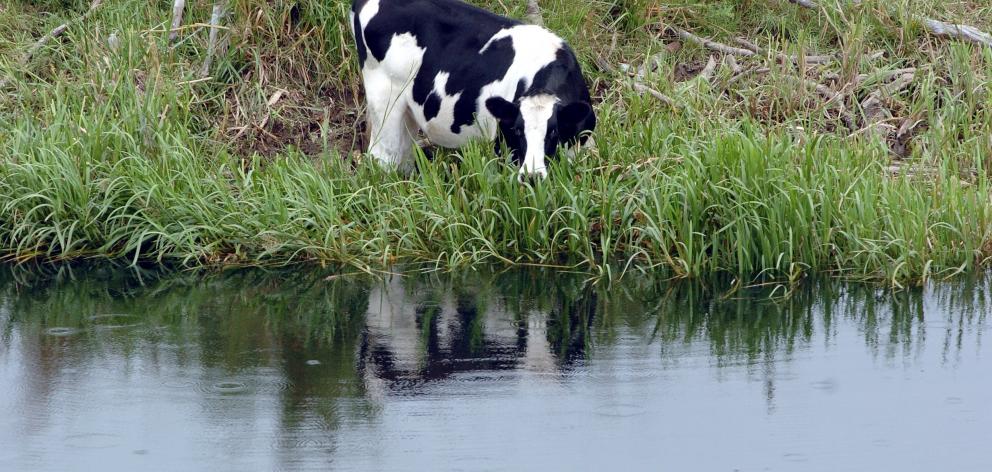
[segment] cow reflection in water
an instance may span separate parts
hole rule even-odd
[[[370,390],[381,388],[391,390],[403,389],[469,372],[479,373],[520,369],[551,373],[566,371],[584,360],[590,327],[596,311],[597,298],[593,289],[580,289],[579,293],[567,296],[560,293],[546,301],[549,308],[542,309],[532,305],[522,306],[511,296],[482,292],[468,292],[395,278],[371,289],[366,325],[360,342],[359,368]]]

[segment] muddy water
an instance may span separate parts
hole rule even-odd
[[[859,285],[811,284],[782,299],[761,291],[725,293],[716,285],[666,284],[633,279],[611,286],[592,286],[576,275],[528,271],[488,275],[394,277],[384,281],[309,272],[242,272],[208,278],[98,268],[39,272],[0,270],[0,471],[144,470],[790,470],[992,470],[992,351],[988,318],[992,300],[989,279],[974,279],[893,294]]]

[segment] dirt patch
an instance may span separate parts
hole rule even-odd
[[[889,148],[895,158],[904,159],[911,157],[913,153],[914,147],[913,143],[915,138],[925,132],[929,127],[928,123],[923,120],[914,120],[910,118],[905,118],[895,133],[890,136],[888,142]]]
[[[232,149],[240,155],[247,156],[255,154],[266,156],[276,155],[291,147],[307,155],[318,155],[325,151],[336,151],[343,155],[350,155],[352,151],[364,149],[367,144],[365,119],[360,98],[347,89],[324,89],[309,93],[281,89],[274,92],[266,103],[253,110],[246,110],[241,98],[230,92],[227,98],[228,113],[224,134]]]
[[[695,60],[677,64],[673,71],[674,76],[673,78],[675,82],[685,82],[698,76],[706,67],[708,61],[700,60]]]

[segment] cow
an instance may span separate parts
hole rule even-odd
[[[421,131],[432,144],[447,148],[458,148],[477,138],[493,141],[498,155],[505,149],[519,169],[519,177],[547,176],[546,158],[555,156],[560,146],[570,149],[584,142],[597,123],[590,94],[574,52],[563,39],[540,26],[524,24],[457,0],[353,0],[350,19],[363,78],[371,136],[368,151],[378,162],[396,168],[411,169],[415,136]]]

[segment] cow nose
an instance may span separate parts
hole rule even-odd
[[[528,181],[533,182],[540,181],[546,179],[548,174],[546,167],[541,167],[529,171],[525,168],[521,168],[518,174],[518,180],[520,183],[524,183]]]

